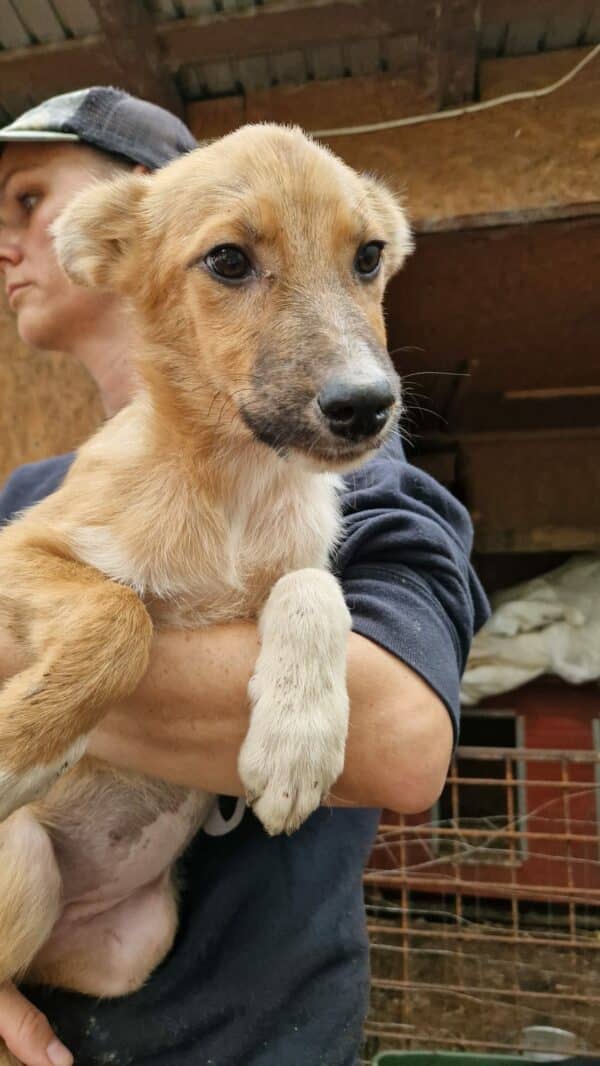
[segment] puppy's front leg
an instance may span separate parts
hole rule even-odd
[[[21,632],[21,643],[31,662],[0,687],[0,822],[19,807],[43,796],[59,777],[84,755],[89,733],[100,720],[109,703],[125,698],[135,687],[146,669],[153,631],[152,622],[142,602],[132,589],[113,582],[87,565],[23,545],[18,553],[0,552],[0,587],[7,590],[0,597],[0,621],[13,632]]]
[[[269,833],[292,832],[316,809],[342,771],[348,724],[348,699],[346,685],[347,638],[350,628],[350,616],[337,581],[330,573],[315,569],[306,569],[283,576],[273,588],[259,620],[261,649],[249,690],[252,706],[250,727],[240,753],[239,773],[255,813]]]

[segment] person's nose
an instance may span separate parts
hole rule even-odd
[[[5,271],[8,266],[18,266],[23,258],[23,249],[21,240],[16,232],[7,228],[0,226],[0,270]]]

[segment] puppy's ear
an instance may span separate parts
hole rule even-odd
[[[382,236],[388,241],[385,252],[386,274],[386,281],[397,272],[414,249],[414,242],[408,218],[400,199],[379,179],[363,173],[362,177],[366,185],[370,202],[382,227]]]
[[[53,223],[51,229],[59,262],[67,275],[74,283],[88,287],[113,288],[118,282],[126,254],[134,239],[140,223],[140,206],[146,194],[150,179],[137,174],[124,176],[110,181],[102,181],[86,189],[72,201]]]

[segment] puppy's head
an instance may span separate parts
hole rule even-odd
[[[211,422],[216,433],[252,435],[286,455],[302,455],[318,466],[332,468],[352,465],[378,446],[393,426],[400,410],[400,387],[386,349],[382,302],[386,283],[413,248],[406,217],[396,198],[377,180],[358,174],[296,129],[268,125],[246,126],[225,138],[180,159],[150,177],[130,176],[87,190],[70,205],[55,225],[56,247],[64,269],[76,283],[118,289],[136,305],[148,347],[142,357],[154,388],[170,390],[200,424]],[[215,426],[215,408],[224,414]]]

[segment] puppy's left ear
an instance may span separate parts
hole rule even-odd
[[[86,189],[72,201],[53,223],[51,229],[59,262],[69,278],[76,284],[88,287],[116,288],[121,280],[127,254],[139,229],[141,218],[140,208],[147,191],[150,178],[133,173],[110,181],[102,181]]]
[[[381,180],[370,175],[362,174],[363,179],[367,187],[370,202],[382,225],[382,235],[387,241],[384,260],[386,267],[386,282],[397,272],[414,249],[414,242],[408,218],[401,201]]]

